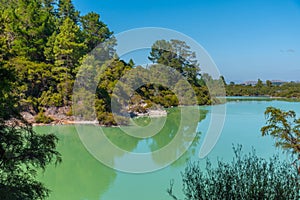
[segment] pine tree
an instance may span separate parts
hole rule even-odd
[[[72,20],[75,24],[77,24],[79,20],[79,13],[75,8],[72,2],[72,0],[59,0],[58,3],[58,7],[56,12],[57,14],[57,16],[60,20],[62,24],[67,18],[68,18]]]
[[[37,0],[21,0],[14,3],[9,4],[3,13],[2,17],[3,21],[4,36],[9,50],[13,56],[23,56],[33,61],[43,61],[44,59],[43,50],[48,38],[52,33],[53,26],[53,22],[51,22],[51,17],[47,11],[43,7],[41,1]]]
[[[188,81],[194,85],[197,85],[198,80],[197,79],[200,73],[199,65],[197,62],[195,52],[192,52],[190,47],[184,41],[174,40],[167,41],[165,40],[157,40],[153,45],[151,49],[149,59],[154,63],[162,64],[173,68],[186,77]]]
[[[85,37],[85,44],[88,46],[87,51],[89,52],[95,48],[99,43],[104,41],[112,36],[112,32],[108,29],[107,25],[100,21],[100,15],[96,13],[91,12],[86,15],[81,17],[80,21],[83,29],[84,39]]]
[[[82,53],[86,46],[81,40],[79,27],[69,18],[67,18],[60,27],[59,29],[60,33],[56,35],[54,42],[53,51],[55,59],[55,64],[57,67],[61,67],[66,68],[66,70],[72,74],[75,72],[74,70],[78,64],[79,60],[82,56]]]
[[[76,73],[76,67],[78,66],[80,58],[81,58],[86,47],[86,46],[81,40],[79,27],[69,18],[67,18],[59,28],[60,33],[56,35],[54,43],[53,50],[56,68],[54,69],[54,73],[56,73],[57,81],[61,83],[58,86],[60,92],[63,96],[65,105],[70,100],[70,96],[72,92],[72,86]]]

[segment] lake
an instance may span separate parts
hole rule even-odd
[[[150,132],[149,133],[152,137],[146,138],[147,134],[137,138],[123,133],[122,130],[116,127],[104,128],[91,125],[82,125],[80,126],[70,125],[33,127],[38,133],[55,133],[59,138],[58,150],[62,154],[63,162],[57,166],[50,165],[38,178],[46,184],[46,186],[52,190],[49,200],[118,200],[122,199],[139,200],[165,200],[172,199],[167,194],[166,189],[168,188],[171,179],[175,179],[174,190],[175,194],[181,197],[181,179],[180,172],[183,171],[188,161],[199,160],[199,151],[211,120],[211,113],[213,106],[199,107],[201,115],[197,128],[197,134],[195,139],[190,148],[176,161],[170,165],[159,170],[147,173],[128,173],[112,169],[105,165],[115,166],[118,168],[118,163],[127,158],[125,154],[109,151],[106,145],[98,144],[97,149],[105,155],[103,159],[110,162],[104,165],[93,156],[89,152],[82,143],[77,132],[86,132],[87,137],[95,132],[98,132],[100,128],[111,142],[126,151],[138,153],[155,152],[171,142],[175,137],[176,130],[179,122],[178,116],[179,110],[185,108],[174,108],[170,110],[167,118],[156,118],[151,121],[155,123],[165,122],[165,124],[158,134],[152,136]],[[259,100],[239,101],[236,99],[226,103],[226,113],[224,126],[219,139],[213,149],[208,155],[209,159],[214,163],[218,159],[226,161],[231,161],[233,156],[232,145],[237,144],[243,145],[243,152],[249,152],[254,146],[258,155],[267,159],[274,154],[282,152],[274,147],[274,140],[270,137],[261,137],[260,129],[265,123],[264,111],[266,107],[271,106],[277,107],[286,110],[294,110],[300,116],[300,102],[269,101]],[[148,166],[153,164],[153,166],[165,166],[166,155],[156,155],[152,154],[152,163],[132,163],[135,165]],[[150,118],[138,118],[135,122],[141,126],[146,126],[149,122]],[[200,159],[201,164],[205,165],[206,159]],[[281,159],[286,159],[286,155],[281,153]],[[170,151],[169,157],[173,157],[175,153]],[[182,143],[189,143],[188,139]]]

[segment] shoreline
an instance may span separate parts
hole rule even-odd
[[[51,107],[53,108],[48,108],[43,114],[48,118],[52,120],[47,123],[40,123],[36,121],[37,114],[35,114],[28,112],[23,112],[21,113],[24,119],[33,126],[43,126],[64,125],[95,125],[105,127],[118,127],[120,126],[108,125],[101,125],[97,119],[91,121],[87,120],[77,120],[76,121],[75,116],[65,114],[68,112],[69,108],[63,107],[65,108],[55,108]],[[157,110],[149,110],[145,113],[140,113],[134,112],[131,116],[132,118],[149,117],[155,118],[159,117],[163,117],[167,116],[167,112],[168,111],[159,109]]]
[[[241,95],[237,96],[231,96],[217,97],[220,98],[229,98],[227,99],[234,98],[241,98],[241,97],[245,98],[249,97],[247,98],[264,98],[272,100],[276,100],[289,101],[300,102],[300,98],[298,97],[280,97],[276,96],[262,95],[254,96],[256,95]]]
[[[108,125],[103,125],[99,123],[96,119],[92,121],[82,120],[82,121],[74,119],[74,116],[67,115],[68,112],[70,108],[68,107],[52,107],[47,109],[44,113],[46,117],[51,117],[52,121],[48,123],[37,123],[35,117],[36,119],[37,114],[33,114],[28,111],[26,112],[22,112],[22,114],[23,118],[33,126],[43,126],[64,125],[94,125],[104,127],[118,127],[120,126]],[[167,110],[158,109],[156,110],[149,110],[145,113],[140,113],[134,112],[131,116],[132,118],[149,117],[155,118],[159,117],[163,117],[167,116]],[[220,97],[226,99],[227,97],[230,102],[230,97],[237,98],[249,98],[265,98],[271,100],[269,101],[276,100],[286,101],[293,102],[300,102],[300,98],[288,98],[284,97],[268,96],[226,96],[224,97]]]
[[[69,120],[62,120],[58,121],[54,121],[50,123],[37,123],[35,122],[31,123],[33,127],[34,126],[47,126],[64,125],[77,125],[75,124],[80,125],[94,125],[101,126],[98,121],[81,121],[73,120],[75,121]]]

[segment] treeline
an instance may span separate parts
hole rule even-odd
[[[232,82],[226,86],[226,90],[227,96],[266,96],[296,99],[300,99],[300,83],[294,82],[288,82],[280,84],[275,84],[268,80],[264,83],[259,79],[255,85],[234,84],[233,82]]]
[[[45,123],[51,122],[52,119],[44,114],[46,109],[53,107],[67,107],[65,115],[72,115],[71,109],[73,88],[80,66],[85,64],[87,60],[96,59],[86,55],[90,52],[99,44],[105,41],[109,41],[108,47],[104,54],[111,61],[97,65],[106,65],[104,70],[98,78],[98,83],[95,98],[96,115],[100,124],[111,125],[117,124],[112,117],[111,98],[113,89],[117,81],[128,71],[136,67],[132,60],[127,63],[118,57],[114,49],[116,42],[112,32],[105,23],[101,21],[99,14],[92,12],[82,15],[76,10],[71,0],[0,0],[0,63],[4,68],[15,71],[17,79],[15,83],[14,92],[18,97],[24,111],[29,112],[36,116],[35,121]],[[161,40],[154,43],[149,58],[154,64],[162,64],[170,66],[185,77],[195,90],[199,105],[215,103],[210,96],[205,81],[201,78],[199,66],[195,58],[195,54],[185,42],[174,40],[169,41]],[[160,85],[149,84],[140,87],[134,95],[132,102],[138,104],[145,101],[149,108],[152,102],[166,107],[177,106],[179,102],[174,93],[167,88]],[[139,110],[144,110],[148,107],[132,106]]]

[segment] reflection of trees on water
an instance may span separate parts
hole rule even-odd
[[[180,167],[186,164],[195,153],[196,152],[196,148],[198,147],[200,139],[201,133],[202,132],[198,132],[195,134],[197,134],[190,146],[188,150],[174,162],[170,165],[173,167]]]
[[[121,128],[117,127],[108,127],[110,128],[105,128],[103,129],[104,133],[109,140],[115,145],[121,149],[126,150],[124,151],[132,152],[136,147],[140,140],[140,139],[137,138],[129,135],[123,132]],[[119,154],[117,155],[114,156],[123,156]]]
[[[48,186],[51,191],[49,200],[66,199],[81,199],[98,200],[100,196],[104,194],[111,186],[117,175],[115,171],[105,166],[88,153],[78,137],[76,130],[74,126],[57,126],[51,130],[51,127],[39,127],[36,129],[43,129],[43,132],[55,132],[59,138],[58,151],[61,152],[64,161],[59,165],[55,167],[54,165],[48,167],[46,171],[40,175],[40,179]]]
[[[196,117],[200,121],[206,118],[207,110],[198,110],[198,107],[191,107],[188,109],[194,109],[191,113],[195,113],[195,110],[200,115],[196,116],[190,115],[184,117],[189,117],[184,122],[189,122],[180,127],[179,125],[181,120],[181,109],[186,109],[186,107],[181,107],[173,109],[169,112],[167,120],[165,125],[161,132],[153,137],[150,146],[150,150],[154,151],[164,147],[169,144],[174,138],[178,134],[182,134],[181,140],[176,142],[169,151],[161,154],[153,154],[153,161],[159,164],[165,164],[168,160],[179,158],[171,166],[180,166],[184,164],[191,156],[195,154],[196,148],[198,146],[201,133],[197,132],[197,124],[194,123]],[[188,150],[185,149],[189,146]]]
[[[38,132],[40,128],[44,132],[55,132],[60,140],[58,150],[62,153],[63,159],[63,163],[56,167],[51,165],[45,173],[41,175],[41,179],[53,192],[51,193],[50,200],[55,199],[97,199],[108,190],[111,185],[116,178],[117,174],[115,170],[105,166],[91,155],[87,151],[78,137],[75,126],[57,126],[53,128],[47,127],[37,127]],[[176,167],[181,166],[194,154],[199,142],[200,134],[199,132],[194,139],[194,136],[197,124],[185,124],[181,129],[179,125],[181,118],[181,108],[173,108],[168,111],[168,116],[165,124],[161,131],[153,137],[144,139],[131,136],[125,133],[119,127],[102,128],[107,138],[118,147],[132,153],[137,147],[139,142],[146,141],[145,143],[153,152],[159,150],[172,142],[178,131],[183,131],[181,140],[171,146],[172,151],[165,151],[162,153],[152,154],[153,162],[159,165],[164,165],[169,162],[170,158],[175,158],[184,153],[172,166]],[[94,147],[101,152],[105,152],[106,159],[110,161],[113,167],[115,160],[124,156],[125,152],[115,151],[107,152],[107,142],[95,142]],[[95,132],[99,132],[100,127],[85,125],[77,127],[77,130],[85,132],[90,141],[98,141],[94,138]],[[206,116],[207,110],[199,110],[199,121],[203,120]],[[192,142],[190,148],[185,152],[186,147]],[[192,119],[196,116],[190,116]],[[188,119],[185,121],[194,121]]]
[[[180,166],[184,164],[192,155],[194,155],[199,143],[201,132],[196,132],[198,123],[194,123],[196,117],[197,121],[201,121],[206,118],[207,110],[202,110],[197,107],[189,107],[188,109],[194,110],[190,113],[198,113],[198,116],[193,115],[183,116],[188,117],[185,122],[180,128],[181,116],[181,109],[187,109],[186,107],[180,107],[176,108],[172,108],[168,110],[168,115],[165,123],[161,131],[152,137],[143,139],[131,136],[125,133],[119,128],[107,128],[103,129],[105,134],[110,141],[115,145],[120,148],[129,152],[131,152],[136,149],[137,145],[142,141],[146,141],[145,144],[148,144],[149,149],[153,152],[152,156],[153,162],[159,165],[164,165],[170,162],[170,160],[176,160],[178,157],[178,160],[171,165],[173,166]],[[171,144],[177,134],[182,134],[179,140],[172,144]],[[171,150],[158,152],[161,149],[167,147]],[[116,157],[123,157],[120,153],[116,154],[110,154]],[[151,132],[154,130],[148,130],[147,127],[143,127],[145,132]],[[140,133],[142,135],[148,135],[144,133]],[[138,133],[135,133],[131,135],[137,135]]]

